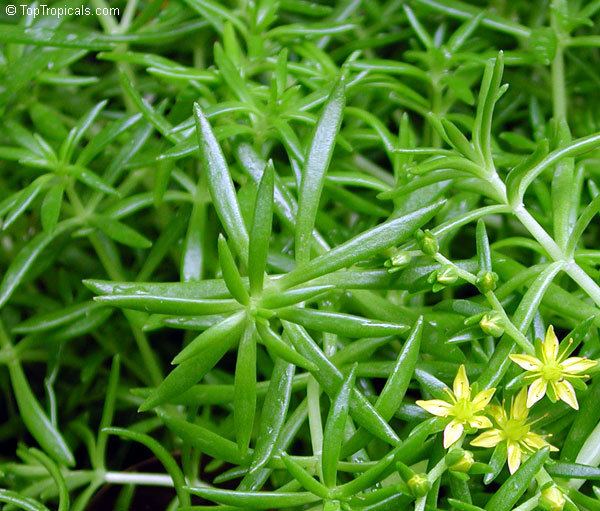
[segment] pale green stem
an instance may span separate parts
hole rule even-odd
[[[565,267],[565,271],[595,302],[597,306],[600,306],[600,288],[596,282],[576,263],[573,261],[569,261]]]
[[[559,37],[555,56],[553,60],[551,69],[552,81],[553,113],[556,120],[567,120],[567,98],[564,73],[564,55],[563,44]]]
[[[154,473],[116,472],[109,471],[104,474],[104,482],[111,484],[127,485],[129,484],[149,486],[173,487],[173,480],[169,475]]]
[[[427,496],[425,496],[418,498],[415,502],[415,504],[414,511],[424,511],[425,509],[426,504]]]
[[[436,116],[441,113],[441,109],[442,95],[437,76],[432,80],[432,113]],[[431,135],[431,143],[432,147],[441,147],[441,140],[440,136],[436,130],[430,125]]]
[[[123,14],[121,20],[118,31],[121,33],[125,33],[129,28],[134,17],[136,8],[137,8],[138,0],[128,0]]]
[[[429,481],[432,485],[443,475],[447,468],[445,457],[436,464],[432,470],[428,472],[427,477]],[[456,448],[460,448],[462,441],[458,441],[451,447]]]
[[[564,60],[564,46],[568,36],[563,31],[559,20],[560,13],[565,13],[567,9],[566,3],[562,0],[553,0],[550,11],[551,17],[551,26],[557,37],[557,45],[551,68],[552,95],[553,105],[553,116],[556,121],[567,121],[567,96],[565,83]]]
[[[445,458],[443,458],[428,472],[427,477],[432,486],[443,474],[447,469]],[[415,511],[424,511],[426,506],[427,495],[419,498],[415,502]],[[460,447],[462,444],[462,439],[455,443],[453,447]]]
[[[102,14],[98,16],[99,23],[100,23],[105,31],[109,33],[114,33],[118,32],[118,28],[119,26],[115,18],[109,14],[109,7],[107,3],[103,0],[90,0],[90,2],[94,7],[94,8],[105,12],[108,14]]]
[[[519,220],[522,224],[555,262],[565,262],[563,270],[590,296],[597,306],[600,306],[600,287],[572,258],[565,254],[553,239],[529,212],[525,208],[522,203],[515,206],[510,206],[513,213]],[[505,186],[495,172],[493,175],[488,176],[488,182],[501,195],[506,196],[506,191]]]
[[[525,335],[515,326],[507,315],[503,307],[500,302],[491,290],[484,295],[492,308],[502,316],[505,328],[506,334],[510,336],[526,353],[533,355],[535,354],[533,347]],[[453,267],[459,276],[459,277],[473,285],[477,285],[477,277],[459,267],[440,253],[433,256],[438,263],[445,265],[449,265]]]
[[[312,448],[314,456],[320,457],[322,452],[323,437],[323,433],[321,415],[320,400],[321,390],[319,385],[313,377],[310,377],[307,386],[308,408],[309,428],[310,428]]]
[[[151,348],[147,339],[146,335],[142,330],[142,319],[144,314],[136,311],[124,310],[123,312],[130,325],[139,350],[142,358],[147,369],[152,383],[156,385],[160,384],[163,379],[162,371],[159,365],[155,354]],[[89,239],[105,269],[109,277],[113,280],[121,281],[126,279],[122,269],[114,266],[109,256],[105,252],[104,246],[100,241],[96,233],[90,233]],[[67,194],[80,219],[85,219],[89,214],[85,209],[76,191],[72,181],[70,181],[66,188]]]
[[[98,17],[99,22],[106,33],[111,34],[125,33],[129,27],[130,21],[129,17],[134,14],[137,0],[128,0],[123,17],[123,24],[119,25],[115,17],[108,13],[108,6],[105,0],[90,0],[92,5],[97,9],[102,9],[107,14],[100,14]],[[129,79],[133,82],[134,74],[128,63],[118,61],[117,66],[119,70],[126,74]],[[123,99],[128,111],[138,111],[129,96],[123,90]],[[114,48],[114,52],[123,53],[127,51],[127,44],[120,44]]]
[[[502,305],[494,293],[490,291],[484,295],[494,310],[502,316],[505,330],[505,333],[509,336],[527,353],[531,355],[535,355],[535,351],[531,343],[523,333],[515,326],[507,315]]]
[[[555,261],[560,261],[565,260],[565,256],[562,252],[560,248],[552,238],[526,209],[522,203],[512,209],[515,215],[537,241]]]
[[[462,269],[451,261],[441,254],[437,253],[434,257],[436,261],[443,265],[453,267],[459,277],[464,280],[476,286],[477,282],[477,277],[467,271]]]

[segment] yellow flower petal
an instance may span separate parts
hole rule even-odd
[[[490,419],[484,416],[475,416],[468,420],[468,422],[470,427],[478,429],[483,429],[492,427],[492,423],[491,423]]]
[[[495,405],[489,405],[488,410],[494,419],[499,425],[507,421],[508,419],[505,409],[501,406]]]
[[[530,449],[533,451],[539,450],[548,445],[550,445],[546,441],[542,436],[532,432],[528,432],[523,439],[523,443]]]
[[[518,469],[521,463],[521,456],[522,458],[521,448],[517,442],[509,441],[507,445],[508,462],[509,472],[512,474]]]
[[[534,380],[530,386],[528,391],[527,400],[526,404],[527,408],[531,408],[534,404],[543,398],[546,392],[547,384],[545,380],[539,378]]]
[[[519,365],[522,368],[528,371],[536,371],[541,368],[542,364],[538,359],[534,357],[529,355],[517,354],[512,354],[508,356],[512,361]]]
[[[441,417],[447,417],[452,407],[452,405],[442,400],[436,399],[431,400],[417,400],[416,403],[417,405],[433,415]]]
[[[596,366],[598,362],[595,360],[591,360],[584,357],[572,357],[568,358],[560,364],[561,367],[565,373],[575,374],[585,372],[590,369]]]
[[[462,423],[453,419],[445,428],[443,437],[443,444],[444,448],[447,448],[454,444],[462,435],[464,431],[464,427]]]
[[[552,382],[552,386],[558,398],[567,404],[574,409],[577,410],[579,409],[577,398],[573,387],[571,383],[565,380],[556,382]]]
[[[559,347],[559,343],[555,333],[552,325],[550,325],[547,330],[545,338],[542,344],[542,351],[545,362],[549,362],[554,361],[557,359]]]
[[[526,434],[523,440],[523,442],[530,450],[535,451],[539,450],[545,447],[547,447],[554,452],[558,451],[558,449],[552,445],[547,442],[542,436],[532,432]]]
[[[456,398],[458,400],[465,398],[470,398],[470,390],[469,381],[466,372],[465,366],[461,365],[454,380],[453,385],[453,391]]]
[[[479,447],[490,448],[494,447],[498,444],[503,440],[503,435],[501,431],[497,429],[492,429],[482,433],[469,443],[473,446]]]
[[[477,412],[483,410],[491,400],[495,392],[496,388],[491,388],[480,392],[475,396],[472,402],[474,410]]]
[[[521,421],[525,420],[528,416],[527,399],[528,393],[526,387],[523,387],[517,395],[514,400],[511,406],[511,418]]]

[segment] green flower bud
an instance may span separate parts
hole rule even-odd
[[[486,334],[495,337],[499,337],[503,335],[504,331],[503,322],[503,318],[499,313],[495,312],[491,312],[483,315],[479,322],[479,325],[482,331]]]
[[[428,278],[428,282],[433,285],[432,288],[435,293],[454,283],[458,280],[458,273],[455,267],[448,265],[439,270],[437,270],[431,273]]]
[[[557,486],[553,485],[542,490],[541,495],[539,501],[539,507],[545,511],[563,511],[566,501],[566,500],[561,490]]]
[[[407,484],[412,494],[415,498],[419,498],[425,496],[429,492],[431,488],[431,484],[427,477],[427,475],[423,473],[419,473],[411,477],[407,482]]]
[[[472,452],[461,449],[451,449],[445,457],[446,465],[450,471],[462,473],[466,473],[470,470],[474,463],[474,458]]]
[[[395,249],[389,259],[385,261],[384,265],[388,270],[389,273],[394,273],[403,269],[409,265],[413,257],[407,252],[399,249]]]
[[[481,293],[486,293],[495,290],[499,279],[497,274],[494,272],[485,271],[487,272],[480,272],[477,279],[477,286]]]
[[[458,280],[458,273],[455,267],[448,265],[443,268],[438,272],[437,277],[437,282],[443,285],[450,285],[454,283]]]
[[[438,253],[439,249],[439,245],[436,237],[428,230],[423,231],[418,231],[416,235],[417,240],[419,244],[419,247],[424,254],[431,256],[433,256]]]

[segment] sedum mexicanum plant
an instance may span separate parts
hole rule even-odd
[[[116,509],[373,511],[378,510],[600,510],[600,384],[597,360],[600,355],[600,206],[599,1],[467,2],[456,0],[170,0],[89,0],[90,16],[49,10],[5,12],[0,22],[0,503],[6,509],[75,511]]]

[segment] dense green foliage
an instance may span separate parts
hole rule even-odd
[[[600,162],[598,0],[457,1],[453,0],[114,0],[87,1],[97,15],[1,15],[0,24],[0,505],[7,509],[81,511],[92,509],[449,510],[600,510],[600,380],[598,373],[600,310]],[[49,3],[74,8],[81,0]]]

